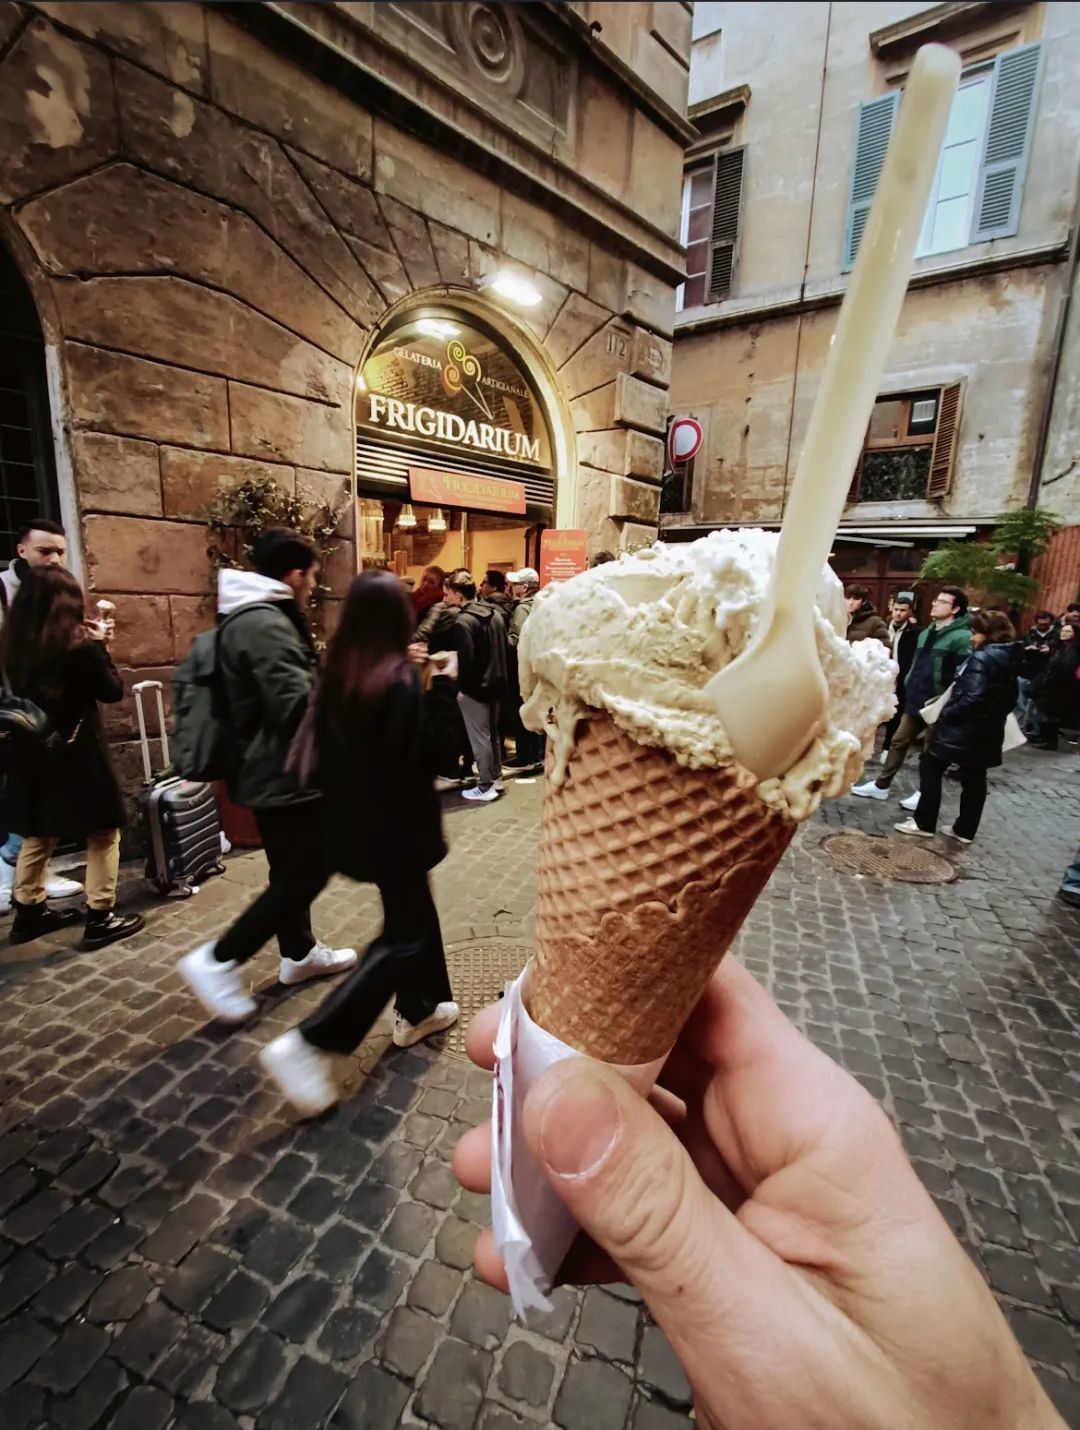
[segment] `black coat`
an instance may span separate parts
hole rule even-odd
[[[1077,678],[1077,670],[1080,663],[1080,647],[1074,641],[1056,647],[1042,672],[1032,681],[1030,693],[1039,708],[1054,724],[1063,725],[1070,729],[1080,728],[1080,682]]]
[[[922,628],[917,622],[912,620],[908,622],[902,631],[896,644],[895,658],[897,662],[899,671],[898,682],[898,691],[902,689],[905,680],[914,658]]]
[[[1017,678],[1024,658],[1018,643],[1000,643],[987,646],[970,654],[958,673],[949,696],[934,727],[929,753],[961,766],[991,768],[1001,764],[1006,719],[1016,705],[1018,690]]]
[[[321,703],[317,727],[319,783],[323,792],[322,812],[328,859],[334,870],[358,881],[373,882],[411,872],[427,872],[446,855],[440,808],[422,732],[420,682],[415,668],[410,666],[373,707],[351,711],[343,722],[331,705]]]
[[[43,755],[33,768],[19,771],[8,779],[4,805],[10,831],[26,836],[84,839],[87,835],[123,827],[126,821],[124,803],[106,746],[97,703],[118,703],[124,696],[124,686],[103,643],[90,640],[70,649],[60,675],[60,694],[49,697],[31,687],[15,692],[34,700],[46,712],[63,740],[72,740],[50,755]]]
[[[508,668],[506,624],[496,607],[484,601],[470,601],[460,610],[454,629],[454,645],[459,657],[459,690],[474,699],[488,703],[495,703],[506,693],[508,682]]]

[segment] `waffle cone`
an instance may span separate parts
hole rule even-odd
[[[791,839],[795,823],[768,809],[756,795],[754,778],[736,764],[722,769],[690,770],[678,764],[666,751],[638,744],[604,715],[581,724],[566,779],[559,787],[548,781],[541,826],[536,951],[526,1002],[534,1021],[564,1042],[604,1061],[626,1065],[649,1062],[667,1053]]]

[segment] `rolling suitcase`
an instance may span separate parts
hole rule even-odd
[[[146,786],[137,804],[148,851],[146,877],[155,889],[173,898],[190,897],[208,875],[223,872],[221,832],[216,802],[211,784],[185,780],[172,774],[161,681],[143,681],[134,687]],[[143,692],[154,689],[156,695],[163,765],[161,772],[154,775],[143,703]]]

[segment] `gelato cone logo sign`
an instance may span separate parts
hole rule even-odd
[[[465,392],[490,422],[493,415],[480,385],[482,370],[480,362],[460,341],[454,340],[447,344],[447,363],[443,370],[443,380],[450,393]]]
[[[375,430],[411,445],[462,449],[542,470],[551,466],[550,444],[539,398],[511,352],[489,335],[443,319],[407,323],[383,340],[366,362],[357,383],[356,426]]]

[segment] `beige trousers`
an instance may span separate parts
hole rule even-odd
[[[111,910],[115,904],[119,865],[120,829],[112,829],[87,836],[87,868],[85,884],[88,908],[97,911]],[[41,904],[46,898],[45,885],[48,863],[59,841],[55,838],[26,837],[19,854],[14,883],[14,899],[19,905]]]

